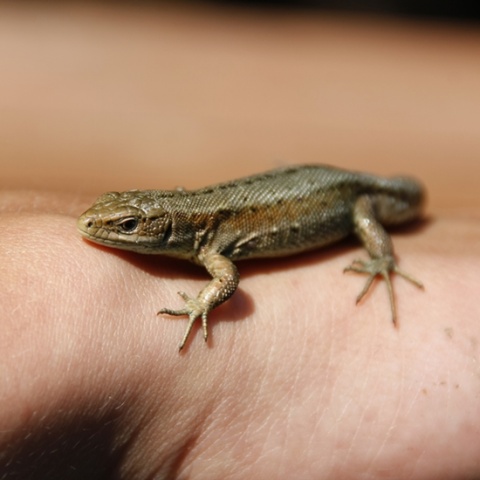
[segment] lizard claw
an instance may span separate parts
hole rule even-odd
[[[157,315],[161,314],[165,314],[177,316],[185,315],[189,315],[189,320],[185,334],[179,346],[179,352],[183,349],[190,334],[193,326],[197,318],[201,317],[202,319],[203,336],[206,343],[208,336],[208,311],[196,298],[192,298],[184,292],[178,292],[186,304],[184,308],[175,310],[174,309],[164,308],[157,312]]]
[[[413,277],[399,269],[396,264],[394,258],[390,256],[378,258],[373,258],[367,261],[357,259],[353,261],[351,265],[345,268],[343,272],[350,271],[369,275],[364,287],[357,297],[356,302],[358,304],[368,292],[375,278],[380,275],[382,276],[386,283],[391,307],[392,321],[395,326],[397,317],[396,312],[396,307],[394,294],[390,276],[393,273],[397,273],[408,281],[412,283],[419,288],[424,288],[422,283]]]

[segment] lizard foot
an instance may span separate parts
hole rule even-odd
[[[367,261],[363,260],[354,260],[351,265],[345,268],[343,272],[350,271],[369,275],[364,287],[357,297],[356,301],[357,305],[363,298],[371,287],[374,279],[378,276],[382,276],[386,283],[389,295],[393,323],[396,324],[396,304],[390,277],[391,273],[396,273],[419,288],[424,288],[423,284],[405,272],[398,268],[393,257],[389,256],[378,258],[373,258]]]
[[[206,342],[208,337],[207,323],[208,319],[207,320],[208,311],[201,303],[198,299],[189,296],[183,292],[177,292],[182,297],[186,304],[184,308],[176,310],[165,308],[161,309],[157,314],[167,314],[176,316],[187,315],[189,316],[189,320],[185,334],[179,346],[179,352],[183,349],[194,324],[197,318],[202,317],[203,337]]]

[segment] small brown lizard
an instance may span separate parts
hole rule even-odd
[[[235,291],[239,282],[239,274],[233,261],[251,258],[284,256],[332,244],[353,233],[358,237],[370,256],[370,260],[356,260],[344,270],[368,274],[366,285],[357,298],[357,303],[364,297],[376,276],[382,276],[387,284],[391,307],[392,321],[396,322],[396,309],[390,275],[395,272],[422,289],[422,284],[398,268],[395,261],[391,239],[383,227],[407,222],[419,217],[424,200],[424,189],[416,180],[404,177],[386,179],[367,174],[347,171],[327,166],[308,165],[284,168],[192,191],[180,189],[168,191],[161,190],[114,192],[103,194],[78,220],[78,229],[88,240],[111,247],[149,254],[162,254],[188,260],[205,267],[213,278],[194,298],[180,291],[186,307],[176,310],[164,308],[158,314],[189,315],[189,320],[186,332],[180,344],[180,351],[184,346],[196,319],[201,317],[204,340],[208,337],[207,324],[209,312],[227,300]]]

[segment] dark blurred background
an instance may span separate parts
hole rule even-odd
[[[437,0],[336,0],[217,0],[191,1],[186,0],[183,4],[202,4],[228,7],[229,6],[266,10],[271,9],[287,11],[296,10],[311,11],[350,12],[431,19],[474,21],[480,19],[480,8],[476,2]],[[144,2],[121,0],[125,3],[137,4],[142,3],[158,4],[167,2],[148,0],[144,0]],[[169,3],[179,3],[179,1],[170,1]]]
[[[240,6],[259,8],[310,9],[337,11],[346,11],[392,15],[432,18],[451,19],[473,20],[478,19],[479,10],[476,2],[460,2],[440,0],[397,0],[363,0],[302,0],[298,1],[278,0],[262,0],[258,1],[252,0],[213,0],[213,3],[222,4],[230,4]]]

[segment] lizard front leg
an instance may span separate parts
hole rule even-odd
[[[185,302],[185,308],[176,310],[165,308],[161,309],[157,314],[168,314],[177,316],[184,315],[189,315],[189,320],[185,334],[178,349],[182,350],[188,338],[196,319],[201,317],[202,323],[204,340],[207,341],[208,335],[208,313],[216,307],[223,303],[231,297],[237,288],[239,281],[239,275],[236,267],[231,260],[221,254],[208,252],[199,256],[199,259],[213,278],[198,294],[196,298],[191,297],[183,292],[178,292]]]
[[[394,295],[390,277],[391,273],[396,273],[415,285],[420,288],[423,288],[423,284],[408,274],[399,269],[396,263],[394,256],[393,245],[390,237],[377,218],[375,210],[375,202],[382,202],[382,197],[373,198],[367,195],[363,195],[357,199],[353,212],[353,220],[355,227],[355,232],[370,255],[370,260],[354,260],[351,265],[345,268],[345,271],[352,271],[366,274],[369,276],[364,287],[358,296],[355,302],[359,303],[368,291],[375,277],[382,276],[386,283],[389,295],[393,323],[396,324],[396,308]]]

